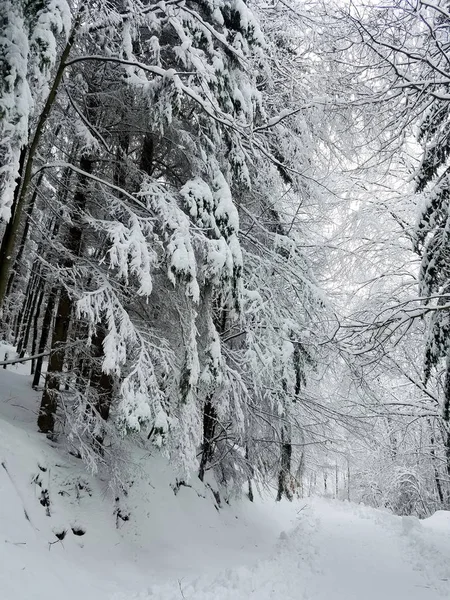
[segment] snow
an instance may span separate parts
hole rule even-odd
[[[59,37],[63,32],[67,40],[71,27],[71,11],[69,6],[65,0],[50,0],[38,13],[30,35],[30,45],[32,52],[37,58],[33,67],[33,88],[34,94],[44,98],[48,93],[48,79],[57,59],[58,51],[58,41]]]
[[[0,217],[7,222],[10,218],[16,184],[20,166],[19,161],[20,150],[27,143],[30,120],[35,110],[39,114],[40,103],[48,93],[48,83],[54,68],[58,53],[58,42],[62,34],[67,38],[71,25],[71,10],[66,0],[49,0],[41,7],[33,9],[18,1],[3,0],[1,5],[2,25],[0,33],[0,61],[2,65],[2,81],[0,87],[0,113],[2,117],[0,121],[0,186],[1,190]],[[35,19],[30,17],[36,9]]]
[[[426,527],[444,532],[450,533],[450,511],[438,510],[430,517],[422,521]]]
[[[442,579],[434,581],[426,575],[426,567],[414,567],[409,560],[413,551],[400,535],[401,519],[372,509],[361,509],[355,505],[317,499],[308,500],[305,507],[299,514],[297,527],[288,534],[283,531],[271,557],[260,561],[253,566],[243,566],[228,570],[214,577],[206,576],[190,581],[181,581],[185,598],[224,600],[243,600],[249,598],[295,600],[424,600],[447,597],[450,592],[450,584]],[[176,586],[167,585],[152,589],[150,597],[174,600],[180,596]],[[450,546],[447,542],[447,560]]]
[[[0,208],[0,218],[8,222],[11,215],[11,208],[14,197],[15,182],[19,171],[19,156],[21,148],[26,141],[30,115],[33,109],[33,99],[27,79],[29,45],[25,29],[25,23],[20,7],[9,1],[2,3],[2,28],[0,34],[0,59],[2,63],[2,81],[0,87],[0,113],[2,117],[0,121],[0,189],[1,193]]]
[[[89,476],[78,459],[68,454],[59,442],[51,442],[34,430],[39,395],[32,390],[24,368],[0,370],[0,597],[4,600],[158,600],[335,600],[436,600],[450,597],[450,512],[440,511],[422,522],[413,517],[399,517],[361,505],[320,498],[296,499],[292,502],[275,503],[270,493],[257,495],[253,504],[243,497],[217,510],[210,490],[197,480],[177,487],[171,466],[157,452],[151,457],[144,449],[131,446],[126,457],[131,469],[125,479],[126,495],[109,488],[104,474]],[[66,532],[61,542],[55,535]]]
[[[14,360],[19,358],[19,356],[15,349],[15,347],[5,342],[0,342],[0,360],[3,361],[7,360],[8,361]],[[30,371],[30,366],[28,362],[22,363],[16,363],[7,367],[8,371],[13,371],[24,375],[28,375]]]
[[[186,295],[192,298],[195,303],[199,301],[200,292],[197,280],[197,267],[195,255],[191,240],[189,219],[178,206],[174,198],[158,185],[148,181],[144,183],[141,195],[147,197],[151,207],[159,215],[168,243],[167,247],[168,259],[168,277],[175,287],[179,279],[185,282]]]

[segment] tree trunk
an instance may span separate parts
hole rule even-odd
[[[23,333],[23,337],[20,341],[21,347],[17,349],[20,358],[24,357],[28,347],[29,339],[33,323],[35,312],[36,314],[38,300],[42,290],[42,285],[40,282],[38,277],[36,277],[36,281],[35,288],[32,294],[28,312],[25,319]]]
[[[33,357],[37,352],[37,344],[39,327],[39,319],[41,312],[41,307],[45,292],[44,284],[43,286],[42,284],[36,306],[33,322],[33,333],[31,353]],[[33,375],[35,370],[36,363],[36,359],[31,359],[31,370],[30,374]]]
[[[433,426],[430,417],[427,420],[430,432],[430,451],[431,459],[433,466],[435,483],[440,503],[443,505],[445,500],[440,476],[436,458],[435,443],[435,438],[433,430]]]
[[[447,365],[444,386],[444,399],[442,411],[443,429],[443,433],[442,431],[446,463],[447,480],[450,480],[450,356],[447,359]],[[447,491],[446,495],[447,504],[450,504],[450,484],[447,484]]]
[[[351,478],[350,463],[348,459],[347,462],[347,500],[350,501],[351,499]]]
[[[38,428],[42,433],[51,434],[54,432],[55,419],[58,403],[58,396],[60,376],[63,370],[65,351],[65,344],[67,339],[72,308],[72,301],[69,296],[66,289],[62,287],[60,295],[51,345],[52,349],[48,364],[46,383],[41,402],[38,420]]]
[[[211,461],[214,451],[214,442],[215,430],[217,419],[217,414],[216,410],[212,404],[209,398],[205,403],[203,413],[203,437],[202,452],[199,471],[199,479],[203,482],[207,463]]]
[[[249,453],[249,447],[247,442],[246,447],[245,456],[247,464],[247,467],[249,471],[249,474],[247,478],[248,488],[248,497],[251,502],[255,501],[254,500],[254,496],[252,484],[253,469],[251,465]]]
[[[11,216],[5,228],[0,246],[0,322],[3,327],[10,315],[3,315],[1,310],[8,282],[9,274],[4,270],[11,258],[11,252],[14,246],[14,240],[19,223],[16,217],[17,200],[20,189],[20,175],[23,171],[27,154],[27,149],[25,146],[21,151],[19,159],[19,176],[16,182],[16,187],[14,193],[13,203],[11,209]]]
[[[55,418],[58,402],[59,383],[64,364],[65,346],[67,342],[73,302],[66,287],[62,286],[61,288],[51,345],[52,351],[48,365],[46,383],[42,399],[38,420],[39,430],[44,433],[52,434],[54,430]],[[86,204],[86,187],[88,179],[88,174],[92,172],[93,164],[91,158],[82,155],[79,166],[84,173],[79,174],[77,189],[74,195],[72,213],[72,223],[67,234],[66,247],[70,253],[69,257],[65,260],[65,268],[73,267],[74,258],[80,255],[82,243],[82,217]]]
[[[39,176],[31,199],[27,207],[26,214],[26,219],[16,257],[15,258],[13,266],[9,275],[6,292],[5,296],[9,296],[13,288],[14,282],[18,273],[23,254],[29,234],[31,217],[33,212],[37,197],[38,191],[43,179],[43,171]]]
[[[28,146],[22,150],[20,157],[19,174],[19,180],[15,190],[10,219],[7,224],[0,248],[0,312],[3,306],[10,274],[12,262],[14,256],[23,210],[25,206],[32,175],[33,162],[49,115],[56,98],[57,92],[63,76],[65,65],[70,53],[80,21],[80,16],[78,16],[61,56],[58,68],[43,109],[37,121],[35,132]]]
[[[23,301],[22,306],[19,312],[15,327],[14,336],[14,343],[17,347],[20,343],[20,341],[23,336],[23,330],[24,326],[31,302],[32,295],[35,281],[35,276],[36,274],[34,270],[35,263],[32,268],[25,292]]]
[[[278,491],[276,500],[280,501],[284,495],[287,499],[291,501],[293,497],[290,483],[291,473],[292,445],[289,424],[287,423],[283,423],[281,431],[281,456],[280,461],[281,461],[278,479]]]
[[[52,322],[57,290],[53,287],[48,296],[46,308],[44,314],[40,339],[39,341],[38,354],[44,353],[46,349],[50,331]],[[39,356],[36,363],[32,385],[32,387],[36,389],[38,387],[42,371],[42,367],[44,358],[43,356]]]
[[[105,327],[101,324],[97,326],[96,333],[92,340],[93,356],[95,360],[92,371],[90,381],[90,385],[96,390],[97,398],[95,409],[102,421],[106,423],[109,417],[112,400],[113,396],[114,386],[113,378],[102,370],[102,366],[101,362],[104,355],[103,344],[105,337]],[[104,434],[102,431],[96,438],[97,445],[101,449],[103,445]]]
[[[304,483],[305,457],[305,452],[306,451],[302,450],[300,460],[296,472],[295,480],[298,487],[298,492],[300,497],[304,497]]]

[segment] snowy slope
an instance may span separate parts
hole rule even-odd
[[[38,397],[21,371],[0,370],[0,600],[7,600],[147,600],[242,600],[250,598],[280,600],[433,600],[450,597],[450,516],[442,511],[422,522],[410,517],[402,518],[361,506],[320,499],[297,500],[293,504],[259,500],[253,505],[245,499],[216,511],[211,493],[197,481],[173,493],[174,477],[165,461],[135,448],[127,458],[133,462],[132,477],[127,482],[127,495],[122,494],[118,501],[101,476],[89,476],[79,461],[34,431]],[[62,542],[56,537],[66,531]]]
[[[42,598],[49,600],[59,598],[78,599],[83,592],[87,600],[109,598],[111,593],[125,589],[135,591],[157,581],[165,581],[175,573],[177,577],[217,570],[243,562],[251,564],[269,554],[282,528],[288,527],[296,517],[296,507],[271,504],[272,517],[268,520],[264,505],[254,506],[248,500],[217,510],[211,491],[195,479],[174,493],[175,477],[165,460],[134,447],[124,459],[130,462],[125,494],[112,491],[102,476],[92,477],[85,470],[80,461],[36,432],[36,415],[40,395],[31,389],[30,378],[22,374],[27,370],[1,370],[0,375],[0,564],[0,600]],[[56,537],[67,532],[60,543]]]

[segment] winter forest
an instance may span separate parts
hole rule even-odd
[[[450,510],[450,3],[446,0],[337,1],[310,0],[0,0],[0,397],[11,422],[11,388],[19,378],[29,400],[27,434],[44,451],[71,461],[83,476],[97,479],[116,502],[115,518],[121,526],[134,517],[118,507],[140,473],[135,455],[167,464],[172,495],[195,485],[217,510],[274,489],[274,501],[295,501],[317,495],[388,510],[397,515],[425,518],[440,510]],[[51,513],[51,488],[38,480],[40,504]],[[23,444],[14,434],[9,444]]]

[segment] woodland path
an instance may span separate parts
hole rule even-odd
[[[216,577],[205,577],[190,581],[186,579],[179,580],[176,585],[157,586],[138,597],[165,600],[245,600],[253,598],[263,600],[433,600],[450,598],[450,581],[446,576],[450,568],[450,543],[439,548],[430,543],[428,530],[418,519],[397,517],[365,507],[319,499],[310,502],[299,512],[299,525],[289,534],[282,533],[271,558],[261,561],[253,567],[241,567],[228,570]]]

